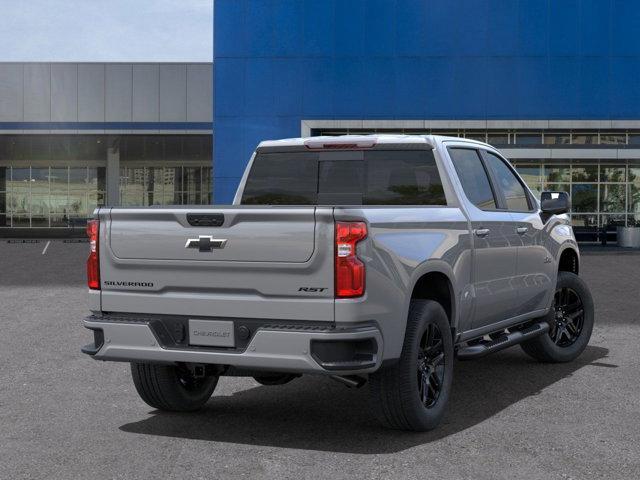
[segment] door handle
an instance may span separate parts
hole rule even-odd
[[[516,231],[519,235],[523,235],[527,233],[528,231],[528,227],[524,226],[526,227],[518,227],[517,226]]]
[[[484,237],[486,236],[490,233],[490,229],[486,228],[480,228],[474,230],[475,235],[479,237]]]

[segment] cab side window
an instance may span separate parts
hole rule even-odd
[[[482,154],[487,164],[488,168],[492,170],[494,178],[498,186],[504,197],[507,210],[518,211],[530,211],[531,207],[524,187],[503,159],[488,151],[483,151]]]
[[[459,178],[466,196],[475,206],[482,210],[497,210],[497,204],[488,176],[477,150],[468,148],[455,148],[453,147],[448,149],[450,156]]]

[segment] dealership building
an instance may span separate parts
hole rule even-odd
[[[484,140],[502,149],[534,190],[565,190],[572,198],[572,222],[579,232],[596,234],[604,228],[640,224],[640,44],[636,37],[640,27],[640,3],[608,0],[580,0],[553,2],[535,0],[474,2],[442,0],[401,0],[264,2],[260,0],[216,0],[214,16],[214,149],[215,153],[214,194],[217,204],[230,201],[254,146],[262,139],[317,135],[384,133],[441,134]]]
[[[212,200],[212,63],[171,64],[167,63],[0,63],[0,236],[63,235],[79,232],[96,205],[121,205],[209,204]]]

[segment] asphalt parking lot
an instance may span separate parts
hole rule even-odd
[[[582,273],[595,294],[597,324],[589,347],[580,359],[572,364],[548,365],[533,362],[516,347],[478,361],[456,364],[452,400],[445,423],[437,430],[423,435],[381,429],[368,413],[366,387],[354,391],[328,379],[307,376],[284,386],[265,387],[250,379],[223,378],[205,410],[194,414],[162,414],[148,407],[138,397],[131,382],[127,364],[98,363],[81,354],[79,348],[91,339],[80,323],[85,313],[84,261],[88,245],[52,241],[43,256],[46,241],[35,244],[10,244],[2,239],[0,251],[0,479],[151,478],[292,478],[575,479],[591,478],[632,479],[640,478],[640,255],[635,253],[583,255]]]

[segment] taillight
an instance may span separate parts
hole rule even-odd
[[[365,266],[361,260],[356,256],[356,244],[367,236],[367,228],[365,222],[335,222],[335,297],[340,298],[358,297],[363,295],[365,290]]]
[[[87,281],[89,289],[100,290],[99,252],[99,220],[88,220],[86,231],[89,239],[90,249],[90,253],[87,262]]]

